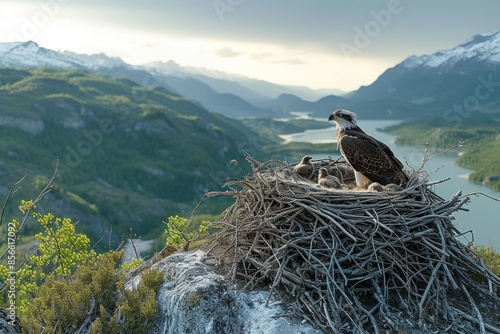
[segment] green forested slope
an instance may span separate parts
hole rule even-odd
[[[409,122],[399,125],[387,128],[387,131],[397,136],[396,142],[403,145],[422,146],[428,143],[430,147],[439,148],[449,148],[461,141],[465,141],[463,153],[457,160],[457,164],[474,171],[469,177],[471,181],[479,183],[482,182],[486,185],[496,190],[500,190],[500,121],[488,115],[475,115],[474,117],[464,120],[457,125],[451,126],[439,119],[435,119],[427,121]]]
[[[47,68],[24,70],[0,68],[0,178],[10,185],[26,172],[27,178],[23,188],[34,191],[42,186],[44,178],[52,174],[58,158],[60,165],[59,176],[54,183],[55,188],[40,209],[81,220],[80,228],[97,238],[111,223],[116,234],[128,233],[131,226],[135,233],[146,233],[162,226],[161,220],[169,215],[189,213],[207,190],[218,190],[227,178],[241,172],[228,163],[233,159],[242,159],[242,149],[255,152],[260,143],[257,135],[238,121],[209,112],[195,103],[160,88],[145,88],[130,80],[113,78],[78,70],[58,70]],[[15,195],[27,199],[33,194],[20,193]]]

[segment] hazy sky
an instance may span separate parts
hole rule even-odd
[[[349,91],[371,83],[386,69],[395,65],[410,55],[421,55],[453,47],[475,34],[500,30],[500,0],[479,1],[445,0],[348,0],[141,0],[0,0],[0,42],[23,40],[33,40],[41,46],[57,50],[67,50],[79,53],[102,53],[119,57],[132,64],[173,60],[183,66],[196,66],[236,73],[288,85],[302,85],[314,88],[336,88]]]

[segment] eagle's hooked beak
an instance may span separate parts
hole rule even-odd
[[[337,116],[333,113],[329,116],[328,121],[334,121],[335,120],[335,116]]]

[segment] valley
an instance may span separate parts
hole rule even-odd
[[[413,333],[500,333],[500,49],[499,2],[344,1],[119,1],[3,0],[0,4],[0,231],[0,334],[43,333],[79,334],[240,333],[282,334]]]
[[[338,91],[312,90],[305,87],[279,85],[231,74],[204,69],[183,67],[172,61],[155,62],[138,66],[103,54],[87,55],[49,50],[31,42],[0,43],[0,124],[1,130],[0,173],[6,184],[12,184],[27,173],[22,190],[15,198],[30,198],[59,164],[58,177],[40,210],[81,220],[77,227],[96,241],[111,230],[117,245],[132,234],[150,238],[163,233],[164,226],[161,222],[171,215],[189,216],[197,206],[196,215],[211,215],[215,219],[231,200],[207,201],[204,192],[221,189],[227,180],[247,173],[250,169],[243,157],[245,152],[262,161],[273,159],[296,161],[306,154],[328,156],[337,154],[328,141],[312,143],[310,136],[323,129],[335,130],[325,119],[333,109],[344,108],[357,112],[361,120],[405,121],[387,129],[396,139],[397,144],[443,148],[465,139],[465,150],[456,163],[474,171],[469,177],[471,181],[485,184],[493,189],[499,189],[498,130],[500,72],[496,69],[500,32],[476,35],[452,49],[421,56],[412,56],[381,74],[376,81],[353,92],[340,96]],[[283,140],[297,133],[304,133],[303,141]],[[7,207],[6,218],[16,214],[16,207]],[[298,113],[306,113],[308,117],[297,117]]]
[[[144,235],[163,228],[161,221],[170,215],[188,215],[207,191],[222,187],[224,180],[217,176],[217,171],[227,171],[229,161],[242,158],[242,151],[257,135],[238,121],[210,112],[196,104],[162,88],[146,88],[126,79],[117,79],[81,70],[59,70],[48,68],[39,68],[30,70],[0,69],[0,96],[3,102],[0,107],[1,141],[0,161],[2,178],[6,184],[13,184],[26,172],[27,176],[23,186],[29,193],[22,191],[16,194],[17,199],[30,197],[43,186],[43,180],[53,173],[58,160],[59,170],[53,189],[39,209],[59,215],[73,217],[80,220],[79,228],[96,240],[112,225],[116,236],[132,233]],[[216,207],[205,207],[200,213],[221,212],[225,204],[211,203]],[[6,214],[7,219],[17,211],[12,207]]]
[[[186,99],[161,87],[144,87],[129,79],[115,78],[81,69],[60,69],[41,67],[33,69],[0,68],[0,124],[1,128],[0,175],[8,187],[27,173],[22,188],[11,201],[31,198],[45,186],[45,180],[57,169],[57,176],[50,191],[38,207],[41,211],[78,220],[77,231],[87,234],[94,243],[112,231],[112,244],[116,246],[131,236],[146,238],[161,237],[164,230],[163,221],[174,215],[189,216],[197,206],[196,216],[214,219],[229,205],[231,199],[207,201],[203,194],[209,191],[220,190],[227,180],[249,172],[251,168],[244,159],[245,152],[263,161],[272,158],[299,157],[312,150],[329,152],[330,147],[314,148],[307,144],[293,144],[282,146],[278,134],[300,131],[313,127],[330,126],[321,122],[273,121],[266,119],[237,120],[207,110],[194,101]],[[16,206],[10,205],[6,210],[4,219],[9,220],[19,215]],[[24,231],[29,234],[39,232],[40,226],[27,224]],[[98,249],[110,246],[101,242]]]
[[[395,141],[397,144],[421,147],[427,145],[431,148],[444,150],[457,144],[461,141],[464,141],[462,154],[456,160],[456,164],[473,171],[468,177],[469,181],[482,184],[497,191],[500,191],[500,161],[499,120],[486,117],[481,117],[470,121],[458,127],[450,127],[449,125],[440,123],[439,120],[431,120],[427,122],[418,121],[408,122],[402,124],[389,127],[385,130],[397,137]]]

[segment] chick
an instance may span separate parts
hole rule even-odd
[[[348,165],[346,164],[336,164],[328,166],[327,167],[327,168],[329,175],[337,177],[340,180],[344,183],[355,180],[355,176],[354,169]]]
[[[384,186],[384,190],[387,191],[394,192],[403,190],[401,189],[403,188],[399,185],[392,183],[391,183]]]
[[[311,161],[312,157],[310,156],[304,156],[299,164],[297,164],[294,168],[294,172],[300,176],[304,178],[309,179],[313,174],[314,170],[314,166]]]
[[[341,189],[342,185],[340,181],[337,177],[329,175],[327,169],[323,167],[319,169],[318,180],[318,185],[328,189]]]
[[[384,191],[384,187],[377,182],[374,182],[369,185],[367,190],[373,192],[380,192]]]

